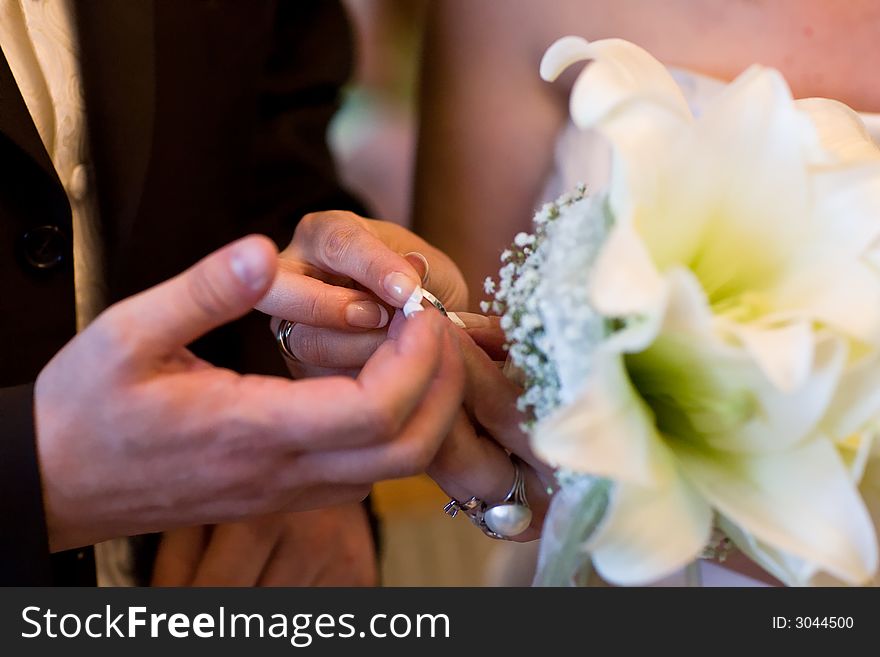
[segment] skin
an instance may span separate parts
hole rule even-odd
[[[356,281],[377,280],[367,269],[383,262],[378,271],[405,270],[408,266],[424,287],[437,295],[450,311],[466,308],[467,293],[461,273],[449,257],[409,231],[393,223],[365,219],[349,213],[333,212],[305,218],[290,245],[281,255],[280,274],[273,289],[257,306],[273,316],[270,328],[275,332],[281,319],[297,322],[288,342],[297,359],[287,363],[294,377],[354,376],[386,339],[385,327],[359,328],[345,323],[345,305],[363,296]],[[454,331],[465,374],[464,403],[427,471],[447,494],[462,501],[475,495],[489,503],[501,501],[513,482],[513,467],[505,449],[516,453],[525,461],[524,474],[533,516],[532,527],[515,540],[530,540],[537,537],[549,499],[541,479],[549,476],[546,468],[532,455],[519,428],[520,417],[511,411],[519,391],[505,379],[488,353],[500,357],[503,337],[495,321],[476,315],[461,313],[469,329]],[[314,230],[330,236],[329,243],[345,247],[334,257],[338,264],[330,266],[326,260],[327,249],[315,248]],[[393,311],[396,302],[386,295],[377,299]],[[299,283],[302,277],[315,279],[307,284]],[[374,284],[370,289],[377,293],[383,286]],[[491,396],[483,394],[486,388],[494,390]],[[424,314],[436,315],[430,308]]]
[[[252,520],[209,527],[195,527],[176,529],[164,534],[154,567],[152,586],[375,586],[378,582],[377,560],[369,528],[362,520],[365,514],[359,505],[344,505],[313,511],[265,516]]]
[[[458,498],[475,491],[489,501],[500,500],[513,478],[507,454],[461,411],[464,381],[481,368],[496,377],[499,371],[469,336],[431,310],[406,321],[393,314],[421,280],[455,307],[467,304],[462,276],[449,258],[403,228],[332,211],[304,218],[289,247],[279,255],[265,238],[251,237],[224,248],[174,279],[108,309],[49,363],[37,381],[34,402],[50,548],[60,550],[119,536],[166,529],[152,576],[155,585],[368,585],[377,583],[375,556],[363,508],[353,503],[313,512],[289,512],[362,499],[373,481],[431,470]],[[297,360],[288,363],[295,377],[326,377],[301,381],[239,375],[198,360],[184,346],[197,336],[246,312],[252,306],[306,326],[290,337]],[[477,419],[486,413],[472,383],[464,408]],[[535,512],[534,537],[547,502],[540,490],[531,495]],[[537,486],[535,472],[526,467],[528,486]],[[351,316],[351,305],[376,311]],[[477,325],[472,334],[479,340],[486,329]],[[467,462],[466,477],[455,476]],[[475,455],[483,467],[471,467]]]
[[[464,372],[450,324],[435,313],[424,313],[406,322],[399,317],[391,324],[387,339],[354,378],[340,376],[303,381],[236,374],[199,360],[183,346],[205,332],[245,313],[276,284],[277,254],[267,239],[252,236],[220,250],[172,280],[111,307],[56,355],[39,376],[35,388],[35,417],[50,548],[58,551],[115,537],[186,526],[232,522],[284,511],[303,510],[363,499],[373,481],[423,472],[437,452],[461,405]],[[332,249],[337,230],[312,233],[311,253],[370,287],[389,303],[410,290],[385,290],[381,283],[392,273],[410,268],[406,260],[387,250],[368,263],[342,257]],[[353,290],[342,296],[343,304],[366,293]]]
[[[223,525],[180,528],[164,534],[154,568],[153,584],[160,586],[206,585],[252,586],[275,585],[302,586],[365,586],[379,583],[374,541],[365,509],[357,503],[308,512],[279,513]],[[423,267],[422,260],[397,261],[398,249],[411,234],[380,222],[371,222],[347,213],[328,212],[306,216],[290,245],[280,254],[275,282],[261,303],[262,309],[282,308],[299,322],[294,330],[294,342],[303,361],[287,362],[294,378],[320,375],[355,374],[386,338],[387,321],[395,309],[364,289],[353,291],[357,283],[353,277],[337,275],[335,259],[346,255],[329,253],[323,243],[360,245],[359,253],[372,253],[382,243],[376,262],[387,256],[384,244],[394,249],[386,265],[416,279],[411,267]],[[453,302],[464,303],[455,297],[465,290],[456,268],[439,252],[422,242],[416,245],[444,265],[451,278],[442,286]],[[342,363],[345,367],[306,368],[303,363],[331,355],[335,358],[328,365]],[[361,261],[354,276],[368,277],[367,261]],[[365,229],[352,235],[354,225]],[[335,327],[321,329],[309,324]],[[340,284],[336,288],[324,283]]]

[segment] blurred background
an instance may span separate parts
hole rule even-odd
[[[417,128],[416,109],[418,73],[426,0],[345,0],[355,37],[357,64],[355,74],[346,91],[344,103],[331,128],[330,139],[341,178],[348,188],[366,203],[375,217],[409,225],[409,207]],[[374,489],[374,502],[383,526],[382,583],[387,586],[478,586],[511,583],[496,574],[508,570],[502,566],[519,551],[516,544],[502,544],[487,538],[463,517],[451,519],[442,512],[447,498],[431,480],[424,476],[378,484]]]
[[[415,151],[417,124],[416,110],[419,63],[427,0],[344,0],[354,34],[356,66],[353,78],[346,90],[344,103],[331,128],[329,137],[343,182],[368,205],[377,218],[407,225],[409,221],[409,200]]]

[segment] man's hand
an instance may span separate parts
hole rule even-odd
[[[441,443],[461,402],[463,374],[453,337],[444,319],[427,311],[393,326],[388,341],[377,350],[356,379],[338,377],[301,381],[259,376],[242,376],[199,360],[184,346],[209,330],[243,315],[265,294],[274,279],[277,257],[273,244],[264,238],[250,237],[222,249],[175,278],[110,308],[55,356],[39,376],[35,389],[35,418],[50,548],[60,550],[119,536],[230,521],[287,510],[301,510],[363,499],[373,481],[423,472]]]
[[[447,256],[411,232],[395,224],[362,218],[351,213],[334,211],[311,214],[302,219],[291,243],[280,255],[278,275],[268,293],[257,305],[258,309],[277,318],[270,327],[276,332],[279,318],[296,323],[289,336],[289,343],[298,360],[287,363],[295,377],[357,372],[385,339],[388,321],[395,308],[401,308],[416,288],[422,285],[443,301],[450,310],[466,308],[467,291],[459,270]]]
[[[377,560],[367,514],[361,504],[350,504],[313,511],[276,514],[242,522],[206,527],[183,528],[167,532],[163,535],[153,572],[152,586],[375,586],[378,582]]]

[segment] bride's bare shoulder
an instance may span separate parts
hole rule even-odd
[[[548,45],[561,36],[574,33],[591,40],[617,36],[641,45],[664,63],[724,79],[731,79],[756,62],[782,70],[797,96],[823,96],[837,98],[863,111],[880,111],[880,86],[874,84],[874,62],[880,60],[880,4],[874,0],[850,0],[846,3],[830,3],[825,0],[653,0],[504,0],[445,0],[434,5],[463,43],[472,44],[472,56],[504,56],[508,70],[521,65],[532,70]]]

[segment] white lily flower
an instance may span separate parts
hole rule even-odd
[[[618,485],[615,500],[592,547],[596,568],[611,582],[632,584],[657,580],[696,558],[706,543],[715,514],[741,548],[788,584],[808,584],[828,575],[850,584],[868,583],[878,570],[878,548],[874,523],[857,485],[863,480],[879,489],[871,444],[880,423],[880,271],[875,250],[880,234],[880,151],[871,141],[856,114],[838,102],[820,99],[795,101],[779,72],[754,66],[725,88],[695,120],[669,72],[643,49],[618,39],[593,42],[568,36],[550,47],[542,63],[542,76],[552,80],[575,61],[592,60],[576,80],[571,97],[571,116],[580,129],[597,128],[612,144],[614,162],[607,195],[616,223],[591,273],[593,309],[623,325],[594,354],[590,376],[575,400],[538,424],[533,435],[534,450],[551,464],[612,479]]]

